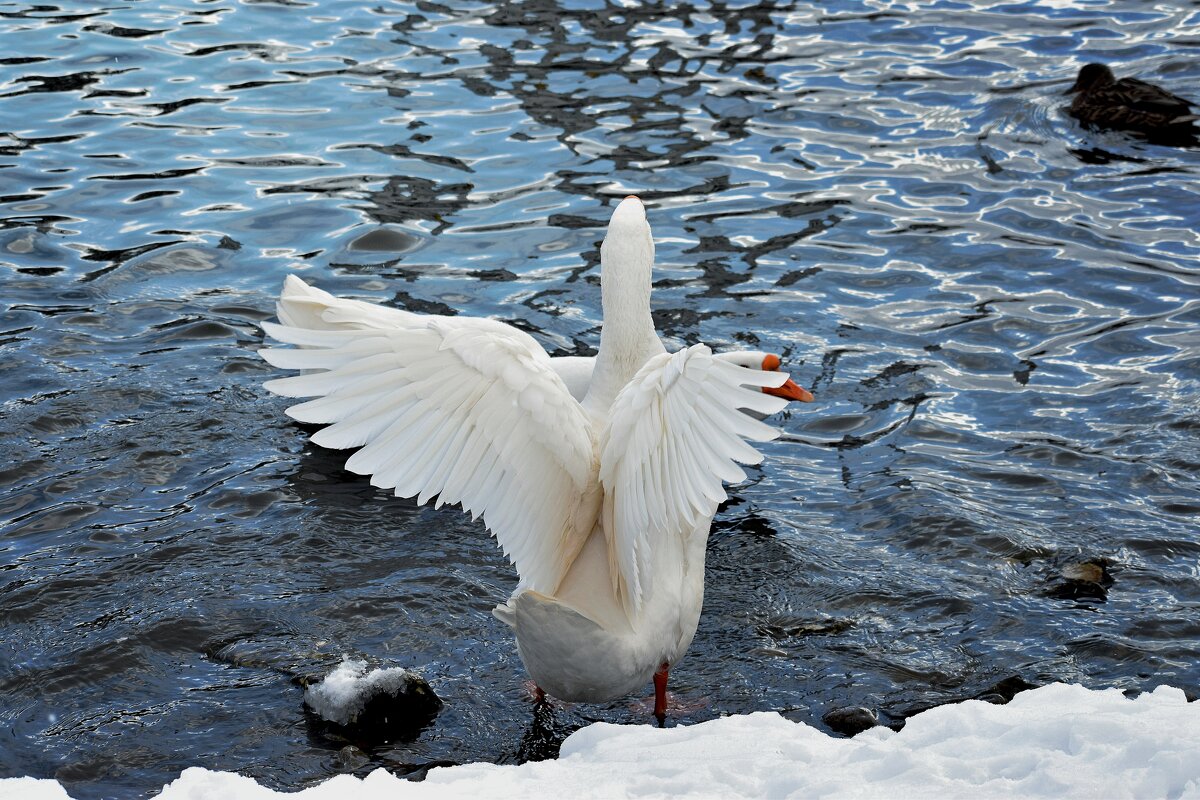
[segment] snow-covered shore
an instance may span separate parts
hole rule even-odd
[[[911,717],[901,732],[876,727],[851,739],[836,738],[773,713],[758,713],[668,729],[598,723],[577,731],[564,742],[559,760],[506,767],[483,763],[431,770],[424,782],[414,783],[378,770],[363,779],[343,775],[295,794],[276,793],[241,775],[190,768],[162,790],[162,800],[261,800],[284,797],[299,800],[472,797],[502,798],[642,796],[654,797],[941,798],[1200,798],[1200,703],[1187,703],[1183,691],[1165,686],[1130,701],[1118,689],[1090,690],[1074,685],[1054,684],[1021,693],[1003,707],[975,700],[936,708]],[[10,800],[60,800],[70,795],[56,782],[25,778],[0,781],[0,796]]]

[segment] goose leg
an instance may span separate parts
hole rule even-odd
[[[522,685],[524,691],[529,699],[536,705],[540,705],[547,702],[547,697],[543,689],[537,683],[532,680],[525,680]]]
[[[655,699],[654,714],[661,728],[665,725],[665,719],[667,704],[667,696],[666,692],[669,668],[669,664],[664,662],[654,675],[653,679],[655,690]]]

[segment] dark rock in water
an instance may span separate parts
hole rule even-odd
[[[206,656],[216,662],[242,669],[271,670],[296,681],[298,670],[312,659],[306,654],[300,654],[291,650],[277,639],[252,635],[245,638],[238,638],[231,641],[217,640],[205,643],[202,648]]]
[[[756,626],[757,632],[777,641],[797,637],[840,634],[853,627],[853,623],[848,619],[825,618],[810,619],[780,615],[773,615]]]
[[[402,668],[368,669],[365,661],[346,660],[336,669],[319,682],[306,682],[305,703],[329,734],[363,745],[369,745],[414,738],[435,718],[443,703],[425,680],[418,675]]]
[[[853,736],[878,725],[878,717],[873,710],[863,707],[851,707],[832,710],[823,715],[822,720],[831,730],[849,736]]]
[[[427,776],[430,769],[459,766],[459,762],[448,760],[435,760],[421,764],[399,765],[389,765],[388,771],[401,775],[411,782],[422,782]]]
[[[1061,571],[1062,577],[1069,580],[1097,583],[1101,583],[1105,577],[1105,572],[1102,565],[1090,562],[1078,562],[1065,565]]]
[[[789,657],[789,652],[781,648],[769,647],[758,647],[750,650],[748,654],[759,656],[773,658],[785,658]]]
[[[1060,581],[1052,584],[1047,593],[1052,597],[1067,600],[1090,600],[1102,602],[1107,601],[1107,590],[1114,583],[1103,562],[1094,560],[1072,562],[1064,565],[1060,570]]]
[[[227,642],[215,641],[204,645],[205,654],[215,661],[244,669],[271,670],[286,676],[305,690],[306,718],[314,733],[342,748],[339,756],[348,768],[355,769],[355,753],[381,743],[415,739],[437,715],[443,704],[424,678],[403,668],[369,669],[366,662],[347,659],[327,674],[315,671],[321,668],[313,663],[314,655],[326,660],[326,654],[293,652],[270,640],[248,638]]]
[[[359,769],[369,763],[370,759],[369,755],[355,745],[346,745],[339,750],[338,756],[338,760],[341,766],[351,770]]]
[[[1102,586],[1096,583],[1076,581],[1066,581],[1053,585],[1048,592],[1049,596],[1064,600],[1087,600],[1099,602],[1105,602],[1107,598],[1107,590]]]
[[[1020,692],[1038,687],[1018,676],[1012,676],[1002,680],[975,696],[974,699],[997,704],[1006,704]]]
[[[942,705],[961,702],[968,699],[973,699],[1000,705],[1008,703],[1017,693],[1039,687],[1018,676],[1009,676],[971,696],[952,697],[940,703],[915,705],[896,712],[884,711],[885,715],[893,721],[884,723],[895,730],[901,730],[908,718]]]

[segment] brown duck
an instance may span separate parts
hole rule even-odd
[[[1074,84],[1066,93],[1076,95],[1068,112],[1082,122],[1099,127],[1138,131],[1146,133],[1183,133],[1192,131],[1191,126],[1200,116],[1192,113],[1192,103],[1150,83],[1134,78],[1116,79],[1108,65],[1091,63],[1082,67]]]

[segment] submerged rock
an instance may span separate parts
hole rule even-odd
[[[365,741],[378,742],[413,737],[436,716],[443,704],[426,681],[418,675],[404,668],[368,669],[366,661],[347,659],[323,679],[306,687],[305,703],[311,711],[346,737]]]
[[[356,251],[405,253],[414,249],[422,242],[419,238],[408,232],[384,227],[372,230],[358,237],[350,243],[349,249]]]

